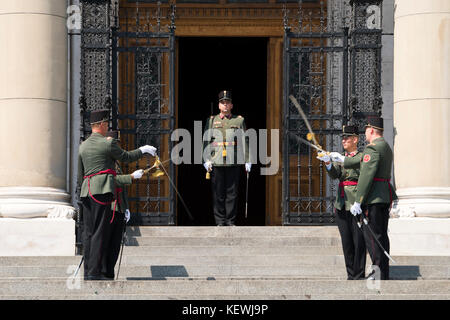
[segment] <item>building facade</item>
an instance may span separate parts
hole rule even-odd
[[[304,108],[322,146],[328,150],[340,151],[340,132],[343,124],[352,123],[362,128],[366,115],[381,114],[385,120],[385,137],[396,153],[392,179],[400,199],[394,204],[390,225],[391,249],[402,254],[449,254],[450,182],[448,154],[450,81],[449,75],[450,9],[448,1],[366,0],[356,1],[250,1],[220,0],[163,2],[124,0],[120,1],[88,0],[72,1],[40,0],[4,3],[0,7],[0,31],[0,39],[5,45],[0,61],[2,73],[0,91],[1,150],[11,150],[0,165],[0,225],[2,237],[8,244],[5,255],[21,252],[25,255],[74,254],[78,223],[76,179],[78,144],[89,134],[88,115],[91,110],[109,107],[112,117],[111,128],[121,130],[121,144],[127,150],[146,144],[157,145],[162,161],[168,160],[175,143],[171,136],[175,129],[184,128],[196,138],[195,121],[203,121],[217,110],[217,92],[223,89],[232,89],[236,112],[245,117],[249,128],[268,129],[267,149],[272,161],[280,168],[273,174],[262,176],[259,170],[271,165],[260,161],[255,164],[249,184],[249,218],[240,221],[242,225],[325,225],[334,223],[332,205],[337,185],[328,179],[312,150],[291,138],[290,134],[305,136],[308,130],[288,97],[292,94]],[[195,162],[195,146],[191,162],[177,166],[170,160],[166,165],[168,175],[157,179],[145,178],[129,190],[134,225],[208,225],[209,185],[202,166]],[[124,168],[128,172],[151,165],[154,159],[147,158]],[[177,196],[178,191],[195,217],[194,222],[189,220]],[[16,242],[19,234],[29,235]]]

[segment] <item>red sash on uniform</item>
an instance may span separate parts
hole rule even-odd
[[[342,199],[343,197],[344,199],[344,186],[353,186],[357,185],[357,182],[355,181],[344,181],[339,183],[339,187],[341,191],[340,195]]]
[[[90,185],[90,178],[97,175],[104,174],[111,174],[115,177],[117,174],[115,170],[111,169],[107,169],[87,176],[84,176],[84,179],[88,179],[88,188],[89,196],[97,203],[101,205],[109,205],[114,201],[113,215],[111,220],[110,223],[112,223],[114,219],[118,193],[124,191],[120,188],[116,188],[115,191],[114,200],[110,202],[102,202],[94,198],[95,197],[91,194]],[[120,200],[119,198],[119,202],[120,204]]]

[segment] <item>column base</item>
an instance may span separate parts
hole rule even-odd
[[[414,217],[410,218],[390,218],[388,228],[388,234],[390,241],[390,254],[393,256],[412,255],[419,256],[450,256],[450,218],[421,218]]]
[[[416,188],[403,188],[395,190],[399,198],[398,202],[393,205],[391,212],[391,217],[420,217],[443,218],[450,218],[450,188],[444,187],[418,187]]]
[[[61,218],[72,219],[75,213],[75,209],[70,204],[70,195],[63,190],[54,188],[36,187],[0,187],[0,218],[37,218],[41,217],[50,218]]]
[[[6,218],[0,218],[0,243],[3,243],[0,247],[0,256],[74,256],[76,248],[75,245],[75,221],[72,219],[54,219],[42,218],[28,219]]]
[[[63,190],[53,188],[37,187],[0,187],[0,244],[0,256],[75,256],[75,222],[74,218],[75,210],[70,204],[70,195]]]

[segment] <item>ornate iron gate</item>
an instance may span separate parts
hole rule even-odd
[[[357,125],[362,133],[365,118],[370,114],[381,114],[381,8],[382,0],[366,0],[354,1],[330,0],[315,6],[299,0],[298,9],[290,13],[285,7],[284,14],[284,67],[283,172],[283,225],[321,224],[334,224],[333,208],[338,182],[329,179],[323,167],[323,163],[316,159],[316,151],[308,146],[298,142],[292,134],[305,138],[308,130],[299,113],[288,97],[292,95],[297,99],[313,128],[319,143],[325,150],[336,151],[342,150],[340,133],[343,125],[350,124]],[[364,143],[363,134],[360,138],[360,144]]]
[[[163,5],[159,2],[152,7],[140,8],[138,2],[127,7],[119,9],[118,0],[81,0],[82,18],[81,97],[80,104],[82,124],[81,131],[82,140],[89,134],[90,128],[88,120],[90,111],[96,109],[107,108],[111,110],[111,129],[120,131],[122,148],[126,150],[134,149],[147,144],[157,147],[159,156],[168,175],[152,178],[148,175],[134,182],[129,189],[128,197],[132,219],[129,223],[137,225],[175,225],[175,192],[169,181],[174,181],[175,173],[174,163],[168,161],[172,147],[170,136],[175,126],[174,88],[175,72],[175,40],[174,36],[175,24],[175,6],[168,4]],[[151,167],[155,159],[147,156],[135,163],[122,165],[124,172],[131,172],[139,168]]]

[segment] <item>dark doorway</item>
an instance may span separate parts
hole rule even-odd
[[[266,128],[266,89],[267,67],[267,38],[192,38],[187,37],[178,39],[178,61],[179,65],[178,82],[178,128],[183,128],[189,130],[193,141],[194,133],[194,121],[202,121],[202,131],[206,120],[212,114],[218,114],[218,93],[222,90],[231,90],[233,97],[233,113],[244,116],[247,127],[257,130]],[[195,220],[189,220],[188,216],[180,202],[178,202],[177,224],[186,226],[190,225],[203,226],[215,224],[212,208],[212,201],[210,180],[205,179],[205,169],[201,164],[182,164],[178,167],[178,188]],[[258,226],[265,225],[265,219],[266,209],[265,176],[260,175],[260,163],[252,165],[249,182],[248,215],[245,220],[245,195],[246,177],[243,165],[240,179],[239,208],[237,222],[237,226]]]

